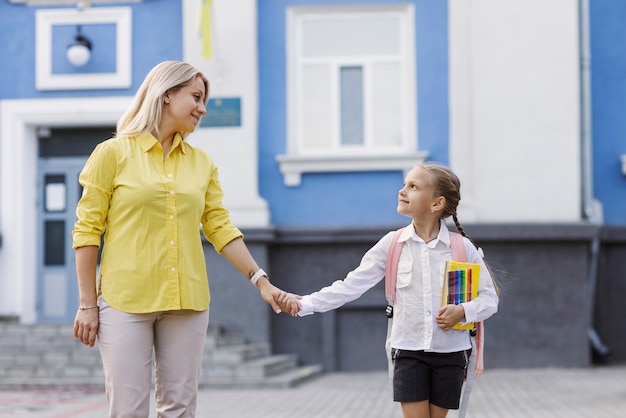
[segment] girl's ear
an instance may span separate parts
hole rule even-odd
[[[436,212],[444,209],[445,208],[446,200],[444,196],[439,196],[434,199],[431,209],[432,212]]]

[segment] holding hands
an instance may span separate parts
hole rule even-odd
[[[273,311],[276,313],[286,312],[295,317],[300,310],[300,303],[298,302],[301,296],[286,292],[275,286],[264,275],[256,284],[260,291],[261,296],[268,304],[272,306]]]
[[[302,297],[298,295],[282,291],[281,292],[276,300],[282,311],[286,312],[295,317],[301,309],[301,306],[299,301]]]

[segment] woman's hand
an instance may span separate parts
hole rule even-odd
[[[98,331],[99,321],[99,308],[94,308],[92,309],[78,310],[75,318],[73,331],[74,337],[82,343],[90,347],[94,346]]]

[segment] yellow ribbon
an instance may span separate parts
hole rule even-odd
[[[210,59],[213,55],[212,36],[212,21],[211,8],[212,0],[202,0],[202,4],[201,9],[199,22],[201,39],[202,41],[202,54],[206,59]]]

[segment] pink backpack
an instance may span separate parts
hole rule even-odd
[[[385,276],[385,295],[388,303],[387,310],[387,316],[391,319],[394,303],[395,305],[396,283],[398,264],[404,241],[399,241],[400,235],[404,228],[395,231],[387,256]],[[475,370],[474,377],[477,378],[481,375],[484,369],[483,357],[484,337],[484,322],[476,322],[475,333],[471,332],[472,337],[475,338],[476,353]],[[451,249],[453,261],[467,262],[467,255],[465,251],[462,234],[450,232]]]

